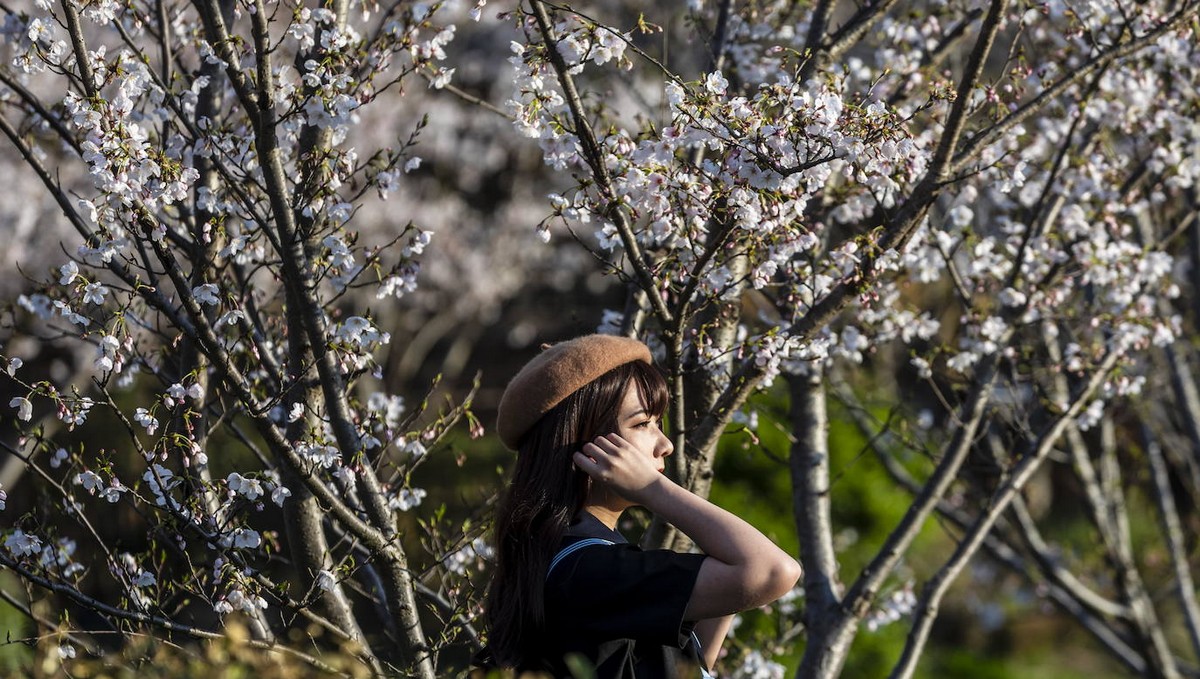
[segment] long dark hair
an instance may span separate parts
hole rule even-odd
[[[617,430],[617,413],[628,385],[634,384],[651,416],[660,416],[666,408],[668,395],[664,379],[654,367],[639,360],[621,365],[582,387],[545,414],[520,441],[516,463],[509,486],[497,506],[494,524],[496,563],[485,603],[485,622],[492,659],[501,667],[518,667],[534,657],[545,626],[544,585],[547,569],[572,518],[581,510],[587,498],[588,476],[574,467],[571,455],[597,436]]]

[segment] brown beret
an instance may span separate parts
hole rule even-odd
[[[515,451],[521,439],[542,416],[577,390],[616,367],[635,361],[651,362],[651,353],[646,345],[635,339],[618,336],[593,334],[556,344],[547,348],[525,365],[506,387],[498,408],[498,433],[505,446]]]

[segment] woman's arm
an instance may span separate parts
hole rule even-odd
[[[733,614],[716,618],[701,620],[696,623],[694,631],[700,643],[705,665],[715,674],[715,666],[723,644],[733,620]]]
[[[800,564],[754,527],[738,517],[680,487],[658,471],[654,456],[638,449],[617,434],[607,434],[584,446],[584,450],[574,455],[575,464],[595,480],[607,484],[627,499],[642,505],[661,516],[688,536],[708,557],[702,564],[684,616],[688,621],[718,618],[766,604],[779,598],[793,587],[801,575]]]

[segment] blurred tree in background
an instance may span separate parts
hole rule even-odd
[[[597,330],[639,336],[651,345],[671,387],[672,478],[747,517],[794,551],[805,567],[803,586],[770,608],[741,615],[721,670],[735,677],[1200,675],[1200,618],[1194,581],[1200,483],[1200,400],[1194,376],[1199,245],[1200,59],[1197,1],[1037,3],[913,0],[782,2],[699,0],[665,6],[375,2],[284,3],[255,0],[34,2],[2,6],[0,112],[6,192],[0,219],[8,239],[0,356],[6,374],[0,447],[0,619],[10,631],[0,662],[15,673],[114,676],[151,670],[183,677],[208,672],[439,676],[460,674],[483,640],[475,624],[487,571],[489,507],[510,459],[489,431],[499,390],[539,344]],[[628,527],[647,546],[691,547],[672,527],[642,515]]]

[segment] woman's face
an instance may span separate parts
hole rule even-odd
[[[657,469],[661,472],[665,466],[664,458],[673,452],[673,444],[661,430],[659,418],[647,412],[647,407],[635,385],[631,383],[627,388],[618,410],[617,425],[617,433],[632,444],[639,450],[654,458]]]

